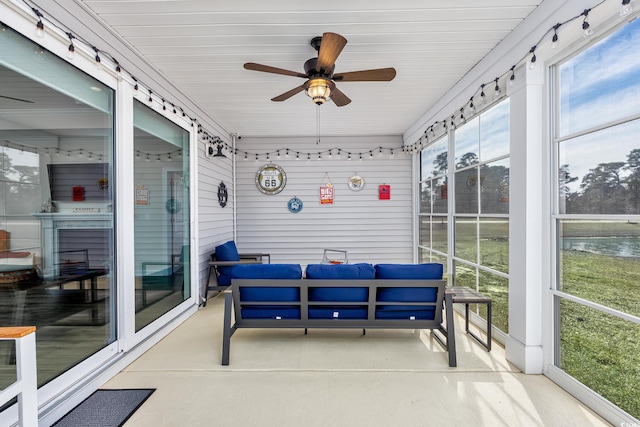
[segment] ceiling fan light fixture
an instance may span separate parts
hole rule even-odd
[[[329,98],[331,94],[331,89],[329,80],[322,78],[315,78],[307,82],[306,89],[306,94],[312,99],[315,104],[320,105],[324,104]]]

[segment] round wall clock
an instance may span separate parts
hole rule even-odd
[[[356,174],[356,175],[351,176],[348,180],[348,186],[350,190],[355,191],[359,191],[363,189],[365,184],[365,183],[364,179],[360,176]]]
[[[272,195],[277,194],[283,190],[286,184],[286,175],[284,171],[280,166],[273,164],[266,164],[259,169],[256,174],[255,181],[257,187],[263,194]]]

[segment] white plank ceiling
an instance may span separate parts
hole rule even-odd
[[[271,98],[304,83],[301,78],[244,70],[243,63],[253,62],[301,72],[305,61],[317,54],[308,42],[324,32],[334,32],[346,37],[348,43],[336,62],[335,73],[395,66],[398,75],[392,82],[342,82],[337,85],[353,101],[348,106],[338,107],[330,102],[320,107],[321,135],[399,135],[405,131],[540,4],[542,0],[355,0],[303,2],[298,0],[175,0],[159,1],[137,0],[75,0],[74,7],[82,7],[128,44],[227,131],[249,136],[316,136],[316,107],[303,92],[284,102],[271,102]]]

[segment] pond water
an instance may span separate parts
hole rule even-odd
[[[561,239],[563,250],[568,250],[581,251],[605,255],[610,255],[624,257],[640,257],[640,237],[566,237]]]

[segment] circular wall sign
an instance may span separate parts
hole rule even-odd
[[[166,203],[165,207],[168,213],[175,214],[181,211],[181,202],[174,198],[170,198]]]
[[[255,182],[258,189],[264,194],[272,195],[277,194],[283,190],[286,184],[286,175],[284,171],[280,166],[273,164],[266,164],[260,168],[256,174]]]
[[[303,207],[303,203],[299,198],[295,197],[288,201],[288,210],[293,213],[297,213],[301,211]]]
[[[357,175],[353,175],[355,176],[351,176],[348,180],[348,186],[350,190],[355,191],[359,191],[363,189],[365,184],[364,180],[361,176]]]

